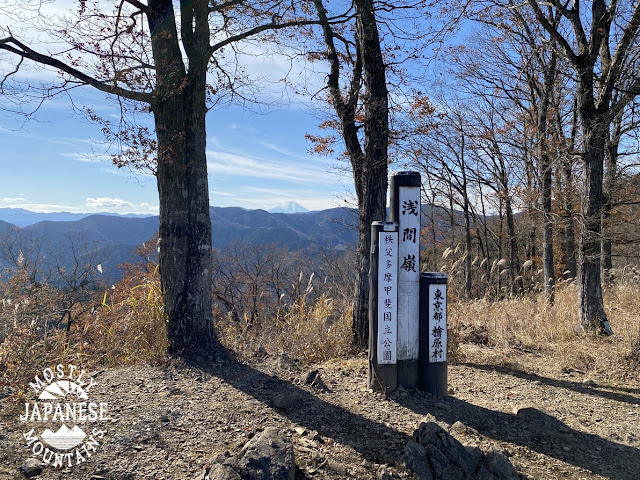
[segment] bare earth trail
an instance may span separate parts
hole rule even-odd
[[[412,478],[414,474],[403,465],[404,448],[421,418],[430,415],[463,443],[477,445],[484,450],[493,447],[506,454],[524,479],[640,479],[640,383],[608,384],[595,378],[595,385],[585,385],[579,375],[557,371],[538,357],[523,354],[523,367],[489,365],[471,362],[449,365],[450,397],[437,398],[423,392],[399,390],[389,398],[366,390],[366,359],[362,357],[329,361],[316,367],[327,389],[305,384],[306,370],[299,370],[296,363],[272,357],[201,368],[174,361],[165,367],[145,366],[110,368],[92,373],[97,383],[92,392],[92,401],[107,402],[111,421],[102,427],[107,432],[94,456],[82,465],[56,470],[47,466],[32,479],[128,480],[133,479],[198,479],[208,464],[233,457],[252,436],[269,426],[278,427],[292,439],[297,467],[296,479],[345,479]],[[30,455],[23,436],[26,427],[17,420],[23,408],[10,396],[0,399],[0,479],[25,479],[20,467]]]

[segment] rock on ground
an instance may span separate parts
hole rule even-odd
[[[478,448],[473,446],[465,446],[429,417],[419,424],[413,435],[414,440],[407,443],[405,451],[408,466],[420,480],[519,480],[520,477],[511,463],[503,454],[495,450],[484,453]],[[456,422],[455,432],[467,428],[460,422]]]
[[[242,449],[239,464],[241,474],[244,479],[259,480],[293,480],[295,476],[295,468],[293,447],[291,441],[275,427],[268,427],[260,434],[252,438]]]

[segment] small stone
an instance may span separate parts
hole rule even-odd
[[[27,475],[34,475],[41,472],[43,468],[42,462],[36,458],[29,458],[23,463],[22,468],[23,472]]]
[[[596,385],[596,382],[592,379],[586,379],[581,383],[585,386],[590,386],[592,387]]]
[[[451,427],[451,430],[461,434],[466,433],[467,433],[467,426],[465,425],[460,421],[456,421]]]
[[[307,429],[302,427],[295,427],[294,430],[298,435],[303,436],[307,433]]]
[[[331,459],[328,459],[325,465],[325,468],[342,476],[348,475],[347,474],[347,468],[342,464]]]
[[[319,374],[318,370],[311,370],[306,374],[305,379],[304,381],[305,385],[311,385],[315,379]]]
[[[329,390],[328,388],[321,378],[318,370],[313,370],[308,372],[305,378],[304,383],[324,392],[328,392]]]
[[[297,364],[297,360],[290,358],[286,353],[282,353],[280,357],[279,357],[277,361],[277,365],[281,370],[290,371],[300,371]]]
[[[243,477],[255,480],[293,480],[295,476],[294,450],[290,440],[278,428],[268,427],[260,434],[251,439],[242,449],[239,465]]]
[[[518,418],[528,422],[550,423],[551,421],[555,420],[555,418],[540,410],[536,408],[532,407],[524,407],[520,408],[515,408],[514,413]]]
[[[269,355],[265,348],[262,346],[260,346],[255,352],[254,354],[257,358],[264,359],[268,357]]]

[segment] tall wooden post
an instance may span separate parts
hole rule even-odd
[[[411,171],[393,172],[390,181],[390,221],[397,222],[399,226],[398,263],[399,268],[398,277],[398,332],[397,355],[398,384],[408,388],[416,388],[418,384],[419,328],[420,255],[419,244],[421,225],[421,205],[420,196],[421,178],[418,172]]]
[[[395,222],[372,222],[371,231],[371,250],[369,280],[370,287],[369,306],[369,387],[374,391],[389,393],[395,389],[397,385],[396,354],[397,332],[398,260],[398,227]]]
[[[420,277],[420,333],[419,386],[423,390],[441,396],[447,396],[447,274],[435,273],[422,273]]]

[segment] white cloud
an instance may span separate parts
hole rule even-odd
[[[121,199],[115,198],[99,197],[101,198],[86,198],[85,205],[90,208],[95,210],[106,209],[115,209],[119,210],[125,208],[133,207],[134,205],[127,201]]]
[[[300,167],[293,164],[298,162],[287,162],[263,158],[244,153],[231,153],[220,151],[208,150],[207,155],[210,160],[208,164],[209,171],[214,173],[265,179],[284,180],[299,183],[334,183],[334,179],[328,174],[325,168],[319,167],[310,159]]]
[[[159,207],[147,202],[143,202],[139,204],[135,204],[131,202],[122,199],[105,197],[94,198],[88,197],[85,202],[85,211],[89,210],[93,212],[107,212],[124,214],[128,213],[143,214],[150,214],[157,215],[159,211]]]
[[[159,207],[158,205],[154,205],[144,202],[140,204],[140,206],[143,210],[136,213],[152,213],[157,215],[159,212]]]
[[[0,201],[4,204],[8,204],[12,205],[25,203],[26,199],[23,197],[5,197]]]
[[[26,201],[23,203],[7,203],[3,198],[0,202],[0,207],[20,208],[34,212],[41,213],[65,212],[76,213],[82,213],[82,209],[72,206],[67,205],[34,203]]]

